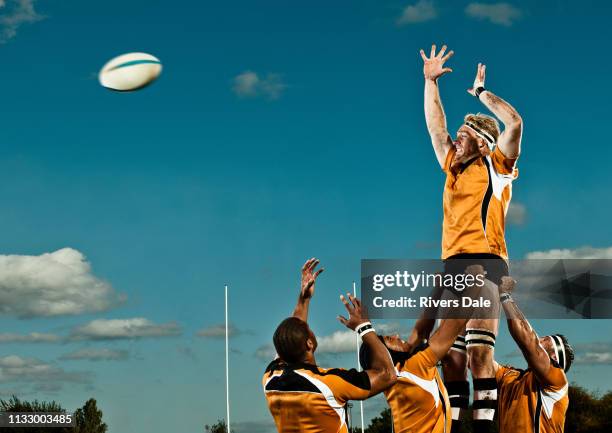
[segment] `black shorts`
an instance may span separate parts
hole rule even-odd
[[[457,254],[443,260],[444,264],[444,274],[455,274],[465,273],[466,267],[473,265],[482,265],[486,272],[486,278],[499,286],[501,282],[501,277],[510,275],[507,261],[499,256],[493,254],[479,253],[463,253]]]

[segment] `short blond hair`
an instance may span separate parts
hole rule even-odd
[[[483,114],[479,113],[475,114],[470,113],[465,116],[464,121],[465,123],[469,122],[473,124],[480,129],[484,131],[494,138],[495,143],[500,135],[500,129],[498,121],[494,118],[488,115]]]

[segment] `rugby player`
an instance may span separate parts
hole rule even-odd
[[[415,346],[412,342],[402,340],[399,335],[380,337],[392,356],[398,378],[397,383],[383,392],[391,410],[394,433],[445,433],[451,431],[452,412],[447,391],[439,374],[437,366],[440,360],[444,358],[469,319],[470,314],[461,319],[444,319],[436,331],[427,342]],[[360,362],[363,369],[370,368],[370,348],[364,345],[360,348]],[[480,266],[471,266],[466,271],[473,274],[484,274],[484,268]]]
[[[338,368],[326,369],[317,366],[314,355],[317,347],[317,339],[307,323],[309,304],[314,292],[316,279],[323,269],[315,270],[320,261],[313,258],[305,263],[302,269],[301,289],[297,304],[292,316],[282,321],[275,331],[273,340],[278,356],[266,369],[263,379],[263,386],[269,409],[273,417],[279,433],[348,433],[345,405],[350,399],[363,400],[384,390],[395,383],[397,379],[391,359],[387,350],[376,334],[361,305],[360,301],[347,293],[348,299],[340,296],[349,314],[349,318],[337,317],[343,324],[360,335],[364,346],[368,347],[373,355],[370,369],[360,372],[355,369],[347,370]]]
[[[568,382],[566,375],[574,358],[574,353],[565,336],[559,334],[539,337],[512,298],[511,294],[516,283],[511,277],[503,277],[503,281],[499,286],[500,300],[506,315],[508,328],[528,364],[528,370],[522,370],[509,366],[502,366],[494,361],[493,365],[498,386],[499,433],[563,433],[566,411],[568,407]]]
[[[468,90],[505,125],[502,133],[495,118],[482,114],[467,114],[453,141],[449,134],[438,83],[440,77],[453,71],[444,64],[454,53],[445,46],[438,52],[433,44],[429,58],[421,49],[420,53],[424,62],[425,92],[425,118],[437,160],[446,176],[443,198],[443,212],[442,257],[447,273],[463,272],[469,264],[481,264],[486,268],[488,279],[498,285],[502,276],[508,275],[508,256],[504,233],[506,213],[510,202],[512,181],[519,175],[515,164],[519,156],[523,125],[521,117],[511,105],[484,87],[486,66],[479,63],[473,87]],[[486,432],[492,429],[497,397],[496,383],[492,366],[495,341],[498,329],[497,308],[486,318],[474,318],[467,323],[464,336],[460,336],[443,363],[443,373],[453,408],[454,430],[458,432],[461,410],[467,409],[469,398],[469,384],[467,380],[467,366],[471,372],[474,386],[473,425],[475,433]]]

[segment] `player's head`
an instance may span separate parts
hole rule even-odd
[[[552,360],[561,368],[566,372],[569,370],[574,359],[574,351],[565,336],[560,334],[556,334],[554,335],[545,336],[540,338],[540,343],[547,352]]]
[[[488,155],[491,149],[496,142],[500,134],[500,129],[497,120],[490,116],[478,113],[479,114],[466,114],[463,125],[458,130],[456,139],[453,142],[456,149],[456,158],[461,159],[468,159],[478,155]]]
[[[307,323],[296,317],[289,317],[281,322],[274,333],[273,342],[277,353],[282,360],[288,363],[296,363],[306,361],[312,361],[314,353],[317,347],[317,341],[315,335],[309,327]]]

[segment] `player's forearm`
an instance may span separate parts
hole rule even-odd
[[[512,128],[520,128],[522,125],[522,118],[514,107],[500,97],[488,90],[486,90],[480,94],[479,99],[495,116],[501,120],[504,125],[505,129]]]
[[[445,140],[448,134],[446,118],[441,99],[437,80],[425,79],[425,92],[424,105],[426,122],[429,133],[433,138],[436,137],[440,140]]]
[[[293,316],[300,319],[305,322],[307,322],[309,309],[310,298],[303,298],[301,295],[298,299],[296,306],[293,312]]]
[[[363,344],[367,345],[372,354],[371,357],[371,366],[368,370],[368,374],[370,378],[371,386],[371,396],[382,391],[395,383],[397,379],[394,365],[387,349],[374,332],[371,332],[363,336]]]
[[[516,303],[511,300],[502,303],[505,313],[508,318],[507,323],[510,334],[515,341],[526,358],[529,364],[537,358],[537,353],[539,346],[539,337],[523,314]]]

